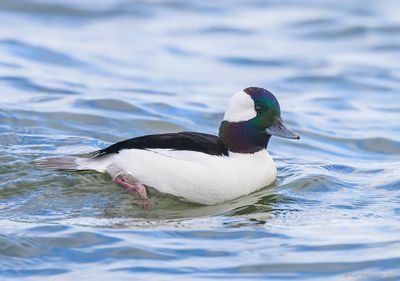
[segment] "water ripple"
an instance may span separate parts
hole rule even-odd
[[[4,46],[8,52],[26,60],[31,60],[35,61],[39,63],[45,63],[49,64],[60,65],[64,67],[84,67],[87,65],[85,63],[74,58],[69,55],[46,48],[41,46],[37,46],[16,40],[12,39],[6,39],[4,40],[0,40],[0,46]]]

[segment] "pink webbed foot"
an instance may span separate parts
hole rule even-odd
[[[140,204],[142,208],[148,210],[152,207],[148,200],[147,191],[145,185],[141,184],[133,184],[126,181],[121,177],[117,176],[114,180],[116,184],[121,186],[130,194],[135,197],[138,196],[140,199]]]

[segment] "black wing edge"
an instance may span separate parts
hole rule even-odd
[[[228,155],[228,151],[217,136],[209,134],[194,132],[181,132],[177,133],[173,133],[149,135],[128,139],[114,144],[106,148],[94,152],[89,155],[92,157],[99,157],[110,154],[117,153],[121,150],[126,149],[161,149],[184,150],[189,150],[206,153],[212,155]]]

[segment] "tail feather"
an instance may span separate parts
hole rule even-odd
[[[44,158],[36,160],[35,163],[38,167],[45,169],[54,170],[68,170],[72,171],[81,170],[90,170],[90,168],[84,165],[83,164],[85,158],[79,157],[69,156],[67,157],[56,157]]]
[[[44,169],[55,170],[66,170],[71,171],[88,170],[92,170],[104,173],[110,163],[111,157],[89,158],[82,157],[76,156],[66,156],[62,157],[56,157],[42,158],[35,161],[35,164],[39,167]]]

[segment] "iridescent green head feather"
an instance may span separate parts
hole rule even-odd
[[[254,103],[254,109],[256,116],[250,120],[257,125],[265,129],[271,125],[276,118],[280,118],[281,111],[280,110],[280,106],[277,100],[273,94],[265,89],[261,88],[253,87],[244,89],[244,92],[250,96]]]

